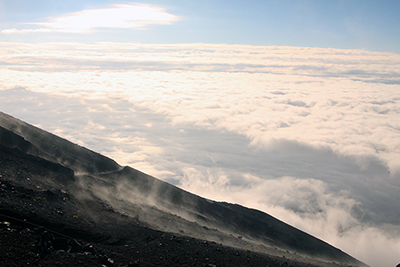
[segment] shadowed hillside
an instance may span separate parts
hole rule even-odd
[[[81,259],[91,267],[103,261],[106,266],[122,265],[141,266],[263,266],[267,263],[273,266],[318,266],[365,265],[340,250],[263,212],[234,204],[212,201],[190,193],[129,167],[122,167],[112,160],[5,114],[0,112],[0,179],[1,183],[0,208],[2,220],[12,223],[16,228],[2,228],[2,234],[14,235],[17,230],[25,233],[35,244],[29,259],[51,265],[57,260],[70,263],[74,245],[80,254],[73,256],[74,260],[85,251],[88,258]],[[111,261],[104,257],[104,253],[115,255]],[[43,226],[53,237],[46,237],[45,230],[37,226]],[[19,257],[13,258],[8,254],[9,261],[19,261]],[[52,240],[49,244],[42,240]]]

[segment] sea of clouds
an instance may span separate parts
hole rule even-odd
[[[112,43],[82,44],[38,44],[0,43],[0,110],[110,157],[123,165],[128,165],[192,192],[211,199],[237,203],[262,210],[290,224],[322,239],[372,266],[381,267],[396,266],[400,259],[400,55],[356,50],[289,47],[270,47],[235,45],[199,44],[153,45]]]

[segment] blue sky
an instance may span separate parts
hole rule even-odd
[[[400,9],[400,1],[378,1],[358,0],[336,1],[264,1],[256,0],[244,1],[226,0],[185,1],[175,0],[134,2],[130,1],[109,1],[105,0],[87,1],[57,1],[43,0],[33,1],[21,0],[9,1],[1,0],[0,5],[0,30],[15,29],[32,29],[36,26],[28,23],[48,22],[50,18],[65,16],[74,12],[89,10],[111,8],[116,4],[144,4],[162,8],[167,13],[178,18],[168,24],[150,24],[144,28],[121,28],[115,27],[106,29],[102,28],[85,34],[52,32],[48,33],[0,33],[0,41],[34,42],[53,41],[84,42],[91,43],[99,41],[154,43],[214,43],[291,46],[354,49],[360,49],[400,53],[400,17],[398,13]]]

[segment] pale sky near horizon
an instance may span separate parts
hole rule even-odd
[[[246,1],[226,0],[185,1],[181,0],[155,0],[136,2],[131,1],[87,0],[60,1],[42,0],[31,1],[23,0],[0,0],[0,41],[17,42],[82,42],[91,43],[101,41],[152,43],[213,43],[290,46],[350,49],[362,49],[375,51],[400,53],[400,2],[393,0],[377,1],[363,0],[320,1],[316,0],[273,0],[269,1],[253,0]],[[148,10],[134,10],[131,6],[146,5]],[[153,21],[143,20],[143,13],[152,16]],[[85,33],[79,32],[84,24],[90,24]],[[62,22],[63,18],[64,25],[55,25],[54,21]],[[42,29],[38,32],[28,32],[35,29]],[[122,23],[111,23],[117,19]],[[69,19],[68,25],[64,23]]]
[[[261,1],[209,0],[201,1],[159,0],[138,2],[97,0],[63,1],[39,0],[0,0],[0,110],[95,151],[201,196],[216,200],[231,202],[262,210],[339,248],[374,267],[393,267],[400,261],[400,214],[394,212],[400,209],[400,1],[349,0],[345,1]]]

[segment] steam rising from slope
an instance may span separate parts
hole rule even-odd
[[[3,86],[0,96],[3,111],[35,124],[133,167],[208,198],[233,202],[260,209],[314,235],[321,238],[373,266],[392,266],[398,263],[400,241],[399,214],[393,211],[400,210],[400,134],[399,55],[350,50],[212,45],[152,45],[104,43],[93,45],[54,44],[50,45],[2,44],[1,60],[7,64],[1,65],[0,80]]]

